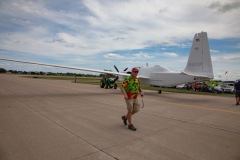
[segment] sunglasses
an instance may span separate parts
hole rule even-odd
[[[138,73],[138,71],[134,71],[134,73]]]

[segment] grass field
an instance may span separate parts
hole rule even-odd
[[[73,83],[82,83],[86,84],[99,85],[100,83],[101,77],[77,77],[75,80],[75,76],[58,76],[40,75],[25,75],[20,77],[33,78],[44,79],[61,80],[67,80],[72,82]],[[149,85],[145,85],[143,84],[141,85],[142,89],[153,90],[154,90],[157,92],[158,90],[162,90],[164,92],[184,93],[191,94],[211,95],[216,96],[230,96],[234,97],[234,95],[232,94],[223,94],[225,93],[218,94],[206,92],[196,92],[192,90],[179,89],[171,88],[166,88],[154,87]],[[122,85],[120,81],[117,81],[118,86]]]

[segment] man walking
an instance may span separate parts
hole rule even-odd
[[[127,108],[128,111],[126,116],[122,116],[122,118],[123,122],[126,126],[128,121],[128,129],[135,131],[137,130],[132,123],[132,115],[138,112],[140,107],[138,106],[140,106],[137,99],[139,91],[142,97],[143,96],[143,92],[140,87],[140,82],[138,78],[137,77],[139,71],[137,67],[133,68],[130,76],[126,77],[122,84],[121,89],[122,93],[123,93]]]
[[[240,97],[240,79],[235,83],[234,87],[236,100],[236,106],[239,105]]]

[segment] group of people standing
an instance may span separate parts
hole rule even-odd
[[[208,84],[204,83],[195,83],[194,86],[194,90],[196,91],[200,91],[209,92],[209,90],[208,86],[209,88]]]

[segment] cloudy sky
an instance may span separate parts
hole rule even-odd
[[[105,69],[114,70],[114,63],[121,71],[127,67],[144,66],[147,62],[149,66],[160,65],[168,68],[174,71],[179,72],[185,68],[190,50],[192,41],[194,34],[204,31],[208,34],[210,49],[213,65],[215,79],[230,80],[240,79],[240,0],[200,0],[198,1],[188,0],[91,0],[24,0],[0,0],[0,57],[44,63],[104,70]],[[67,70],[63,70],[31,65],[13,63],[0,61],[0,67],[7,69],[34,71],[45,71],[68,72]]]

